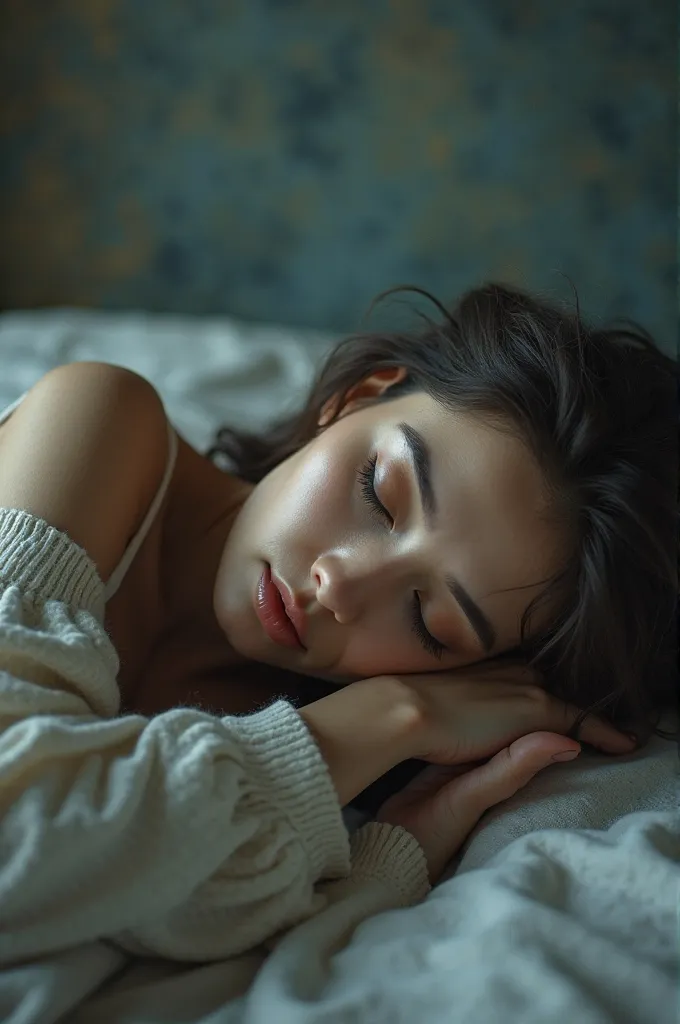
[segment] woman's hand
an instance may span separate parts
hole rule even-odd
[[[431,674],[375,677],[355,682],[301,708],[299,713],[309,729],[328,768],[342,807],[402,760],[418,759],[441,765],[458,765],[489,758],[521,737],[534,732],[569,733],[581,710],[543,691],[526,667],[497,660]],[[584,720],[580,739],[612,754],[631,753],[636,743],[597,716],[591,714]]]
[[[581,709],[547,693],[539,684],[538,674],[527,665],[498,659],[438,673],[399,676],[398,680],[412,695],[418,710],[418,727],[414,734],[415,744],[411,756],[436,764],[457,765],[490,757],[522,736],[541,731],[568,734]],[[578,739],[611,754],[631,753],[636,742],[597,715],[590,714],[583,721]]]
[[[436,882],[486,810],[507,799],[528,783],[533,776],[556,760],[566,760],[578,755],[580,748],[577,743],[550,732],[535,732],[514,741],[481,766],[460,765],[452,766],[431,765],[414,778],[405,788],[388,799],[379,810],[376,820],[404,827],[417,840],[425,855],[431,884]],[[566,753],[571,757],[558,757]]]

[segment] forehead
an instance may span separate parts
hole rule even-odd
[[[386,458],[411,459],[399,423],[406,422],[421,434],[430,452],[432,481],[439,512],[432,534],[445,571],[457,576],[498,626],[499,631],[515,638],[522,612],[543,588],[543,583],[557,569],[563,546],[561,537],[548,516],[548,495],[545,477],[525,444],[518,438],[470,412],[446,409],[429,396],[418,394],[403,397],[385,405],[379,429]]]

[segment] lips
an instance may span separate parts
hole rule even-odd
[[[303,624],[304,613],[294,607],[292,596],[282,584],[280,592],[272,579],[270,566],[266,564],[257,586],[254,605],[257,616],[265,632],[271,640],[282,646],[305,650],[298,631]],[[293,622],[293,615],[298,622]]]

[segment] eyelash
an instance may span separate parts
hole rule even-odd
[[[377,459],[377,455],[369,458],[365,466],[360,470],[358,474],[364,499],[371,509],[390,524],[390,528],[394,525],[394,521],[387,510],[380,501],[375,490],[374,482]]]
[[[380,501],[375,490],[374,481],[377,455],[369,458],[364,467],[359,471],[358,476],[363,497],[370,509],[393,527],[394,521],[387,510]],[[413,595],[413,599],[411,607],[411,624],[414,632],[427,652],[440,660],[446,648],[428,632],[422,616],[420,596],[416,590]]]

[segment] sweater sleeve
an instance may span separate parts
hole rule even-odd
[[[118,657],[104,628],[104,586],[90,557],[65,534],[27,512],[0,508],[0,964],[25,960],[97,938],[110,938],[129,951],[191,961],[225,958],[246,950],[325,908],[329,898],[317,882],[350,876],[350,842],[329,771],[305,723],[294,708],[283,700],[251,715],[218,717],[190,708],[178,708],[149,719],[139,715],[119,716]],[[414,885],[408,870],[402,885]]]
[[[331,775],[301,716],[284,700],[251,715],[218,717],[190,708],[178,708],[150,719],[137,715],[119,717],[118,657],[103,627],[105,590],[91,558],[65,534],[25,511],[0,509],[0,963],[17,962],[97,938],[110,938],[130,952],[198,962],[236,955],[344,900],[351,919],[374,912],[386,901],[415,901],[428,890],[423,857],[403,835],[386,842],[390,826],[366,827],[349,842]],[[326,889],[323,879],[348,882],[348,889]]]
[[[351,837],[351,874],[345,878],[319,883],[316,890],[324,896],[325,903],[318,913],[287,932],[273,937],[264,945],[270,954],[253,979],[247,998],[248,1007],[259,1020],[300,1021],[331,982],[333,975],[333,960],[349,942],[356,928],[366,919],[376,914],[407,907],[423,899],[430,889],[424,853],[414,837],[403,828],[369,821]]]

